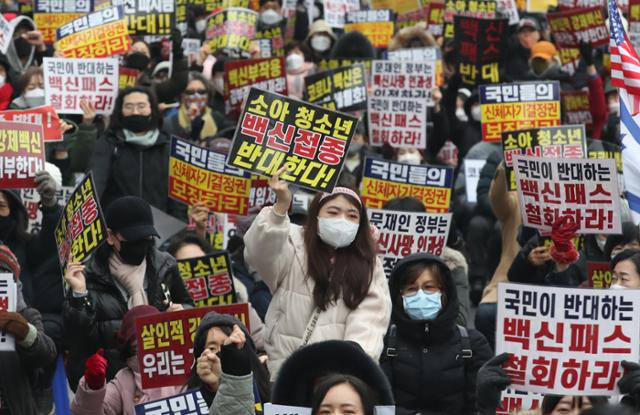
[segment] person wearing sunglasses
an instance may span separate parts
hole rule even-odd
[[[165,117],[164,124],[164,131],[171,136],[175,136],[190,140],[197,143],[214,136],[220,130],[224,120],[224,116],[219,112],[213,111],[209,104],[213,93],[212,85],[201,73],[195,72],[190,72],[186,89],[182,92],[180,105],[178,111]]]

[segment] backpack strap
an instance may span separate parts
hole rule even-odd
[[[397,357],[397,328],[395,324],[391,324],[388,331],[387,338],[386,346],[384,351],[384,355],[389,358],[393,359],[393,358]]]
[[[469,395],[468,391],[470,386],[468,373],[470,369],[470,365],[473,354],[470,341],[469,336],[468,330],[463,326],[457,325],[458,330],[460,334],[460,351],[457,355],[455,360],[461,359],[463,360],[464,368],[464,384],[465,386],[464,393],[465,407],[473,400]]]

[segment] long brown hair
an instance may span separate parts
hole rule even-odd
[[[369,224],[366,209],[353,197],[347,194],[340,193],[326,197],[321,201],[322,194],[316,195],[310,206],[304,233],[304,241],[307,254],[308,275],[315,283],[313,294],[314,302],[320,310],[325,311],[329,306],[341,298],[349,309],[355,310],[366,296],[373,278],[373,273],[376,263],[376,254],[375,243],[370,233]],[[318,215],[322,206],[338,197],[344,197],[353,205],[359,208],[360,218],[359,228],[355,240],[348,246],[342,248],[334,249],[323,242],[318,235]]]

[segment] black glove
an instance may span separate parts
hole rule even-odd
[[[587,66],[594,65],[593,48],[591,44],[587,42],[581,41],[579,47],[580,53],[582,58]]]
[[[622,361],[621,363],[626,372],[618,382],[618,387],[621,393],[628,395],[634,401],[636,408],[640,405],[640,364],[628,361]]]
[[[245,344],[241,350],[236,344],[231,343],[227,345],[222,346],[219,355],[223,373],[235,376],[243,376],[251,373],[251,358],[250,353],[252,353],[251,349]]]
[[[183,39],[180,30],[174,28],[171,33],[172,44],[173,62],[176,62],[182,60],[184,56],[183,52],[182,43]]]
[[[504,389],[511,384],[511,380],[501,366],[509,359],[509,353],[502,353],[486,362],[479,370],[477,374],[476,387],[476,398],[478,410],[480,414],[495,414],[500,403],[501,393]]]
[[[41,202],[45,207],[51,207],[57,204],[56,193],[56,183],[52,176],[48,172],[44,171],[40,171],[36,173],[34,181],[36,185],[36,191],[39,193]]]

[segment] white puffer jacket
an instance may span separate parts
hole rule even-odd
[[[279,216],[269,207],[262,209],[244,237],[246,262],[263,278],[273,295],[265,320],[266,325],[265,348],[269,358],[268,364],[273,382],[284,360],[300,347],[305,330],[315,308],[313,297],[314,281],[307,276],[307,262],[302,227],[290,223],[288,216]],[[389,323],[391,311],[391,303],[387,281],[380,260],[376,258],[376,265],[372,282],[367,295],[356,310],[350,310],[341,299],[320,314],[315,328],[309,340],[309,344],[327,340],[347,340],[356,342],[377,362],[383,347],[383,338]]]

